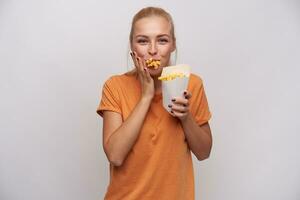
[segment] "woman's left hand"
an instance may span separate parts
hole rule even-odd
[[[189,99],[190,99],[192,95],[189,91],[185,90],[183,94],[185,96],[183,97],[177,97],[172,99],[172,103],[171,103],[168,105],[171,109],[171,115],[178,118],[182,121],[183,121],[186,119],[187,119],[189,112]]]

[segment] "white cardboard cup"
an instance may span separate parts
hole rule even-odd
[[[172,98],[179,97],[184,97],[183,93],[187,88],[189,80],[189,77],[183,77],[181,78],[176,78],[172,80],[168,81],[162,81],[162,88],[163,102],[163,106],[169,113],[171,110],[172,109],[167,106],[171,104],[172,104]]]
[[[169,113],[171,109],[167,106],[172,103],[172,98],[179,97],[184,97],[183,92],[187,89],[189,80],[190,71],[190,67],[187,65],[180,64],[182,65],[180,65],[164,67],[161,76],[166,76],[173,73],[181,73],[185,75],[184,77],[178,77],[172,80],[166,81],[162,80],[162,88],[163,102],[163,106]]]

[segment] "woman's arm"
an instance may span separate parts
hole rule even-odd
[[[174,103],[169,105],[172,109],[171,113],[173,116],[178,118],[181,122],[189,147],[194,154],[197,158],[199,160],[203,160],[209,157],[211,151],[212,145],[212,137],[210,127],[208,123],[208,122],[200,126],[198,125],[189,111],[189,103],[188,99],[191,98],[191,93],[187,91],[184,93],[185,97],[186,98],[175,98],[171,101]]]
[[[131,54],[141,86],[141,96],[140,100],[127,119],[123,122],[120,114],[109,111],[104,111],[103,118],[104,118],[103,125],[103,144],[104,150],[109,160],[113,165],[118,166],[122,165],[122,164],[135,142],[138,137],[141,128],[151,103],[152,99],[154,95],[154,82],[148,70],[145,65],[145,61],[139,57],[137,55],[134,51]]]
[[[128,118],[122,123],[122,118],[120,114],[115,112],[109,111],[103,111],[103,144],[104,150],[108,159],[113,165],[117,166],[121,166],[127,155],[135,143],[136,139],[137,139],[144,120],[148,110],[151,103],[151,98],[141,98],[141,99],[134,109]]]
[[[188,144],[191,150],[197,158],[199,160],[203,160],[208,158],[210,154],[212,146],[212,138],[209,123],[206,123],[200,126],[196,123],[192,116],[189,113],[189,115],[186,119],[186,120],[181,122]]]

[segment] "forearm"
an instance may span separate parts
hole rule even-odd
[[[183,121],[181,121],[182,126],[189,146],[192,152],[194,153],[198,160],[203,160],[209,157],[212,145],[212,139],[209,126],[208,124],[202,127],[197,124],[191,115],[192,114],[188,114],[187,118]]]
[[[140,130],[143,124],[143,122],[148,111],[149,107],[151,103],[151,99],[143,98],[141,98],[141,99],[133,110],[131,114],[129,116],[122,124],[111,136],[107,142],[107,144],[109,155],[109,159],[119,166],[122,164],[126,157],[128,153],[132,148],[136,141],[139,135]]]

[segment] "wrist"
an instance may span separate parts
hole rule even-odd
[[[189,111],[186,116],[184,118],[180,118],[180,120],[183,126],[184,125],[187,123],[188,123],[188,122],[192,117]]]
[[[142,96],[140,100],[141,103],[150,104],[151,104],[152,98],[154,97],[148,96]]]

